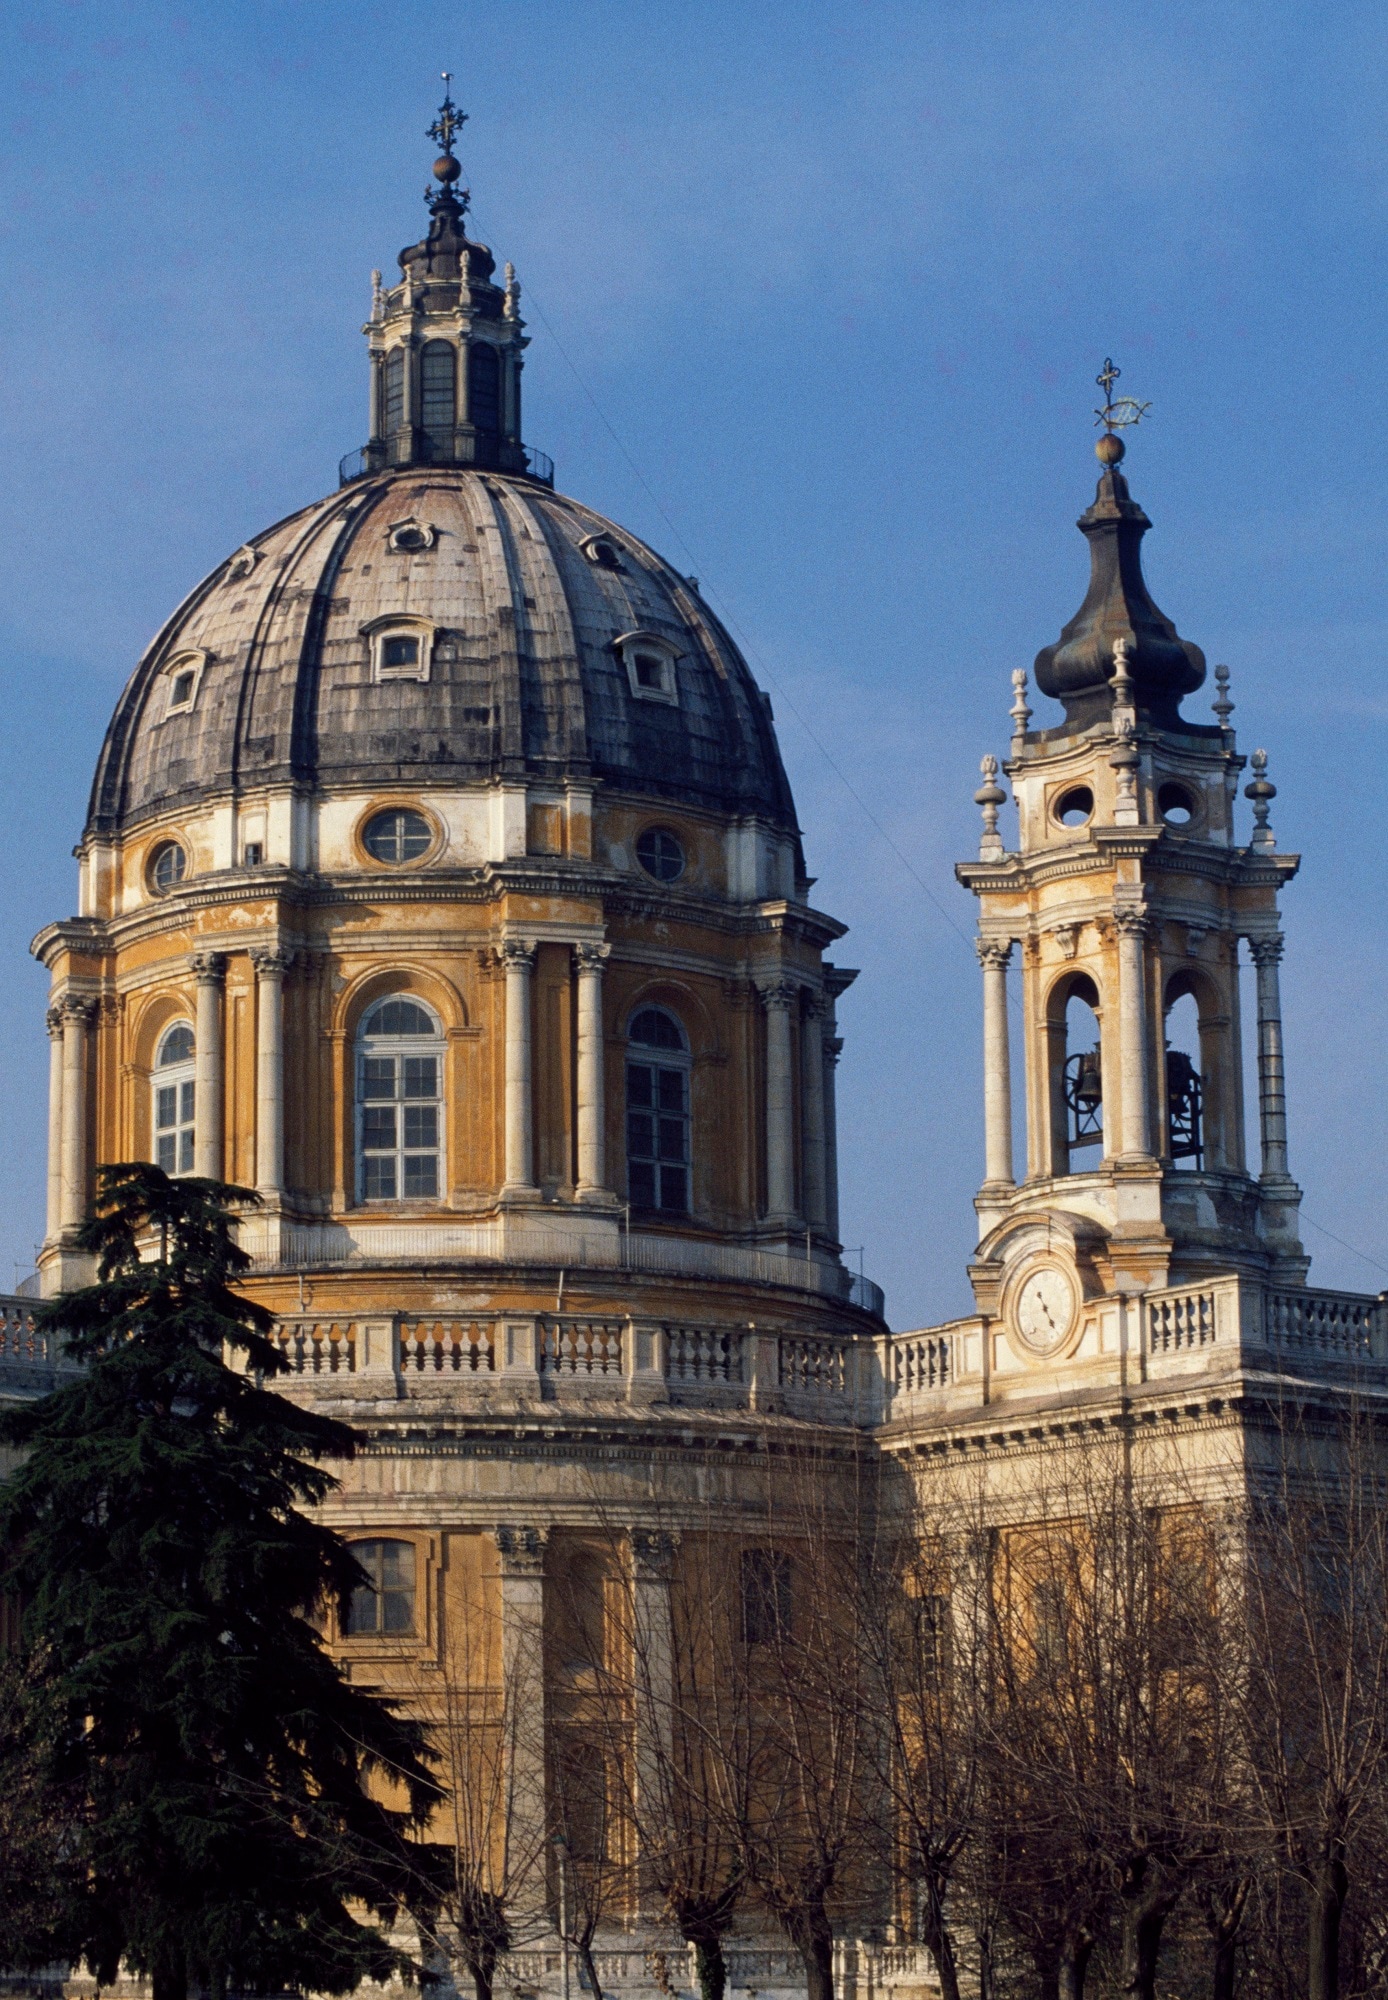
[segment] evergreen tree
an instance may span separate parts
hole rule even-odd
[[[316,1620],[364,1580],[346,1545],[310,1512],[336,1485],[322,1461],[351,1456],[356,1434],[261,1386],[287,1365],[268,1336],[272,1315],[230,1287],[249,1260],[233,1241],[231,1206],[255,1203],[250,1191],[136,1164],[103,1169],[95,1214],[80,1240],[98,1259],[98,1282],[54,1301],[47,1314],[85,1371],[36,1405],[0,1415],[0,1437],[24,1449],[24,1461],[0,1496],[7,1585],[24,1599],[24,1643],[41,1665],[59,1719],[48,1756],[53,1784],[74,1788],[82,1806],[72,1826],[82,1868],[61,1920],[65,1948],[108,1984],[122,1960],[153,1979],[155,2000],[184,2000],[189,1988],[342,1991],[402,1966],[382,1927],[428,1876],[414,1833],[437,1794],[422,1733],[385,1699],[351,1686],[326,1652]]]

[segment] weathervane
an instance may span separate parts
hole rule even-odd
[[[1138,425],[1152,405],[1129,397],[1114,398],[1113,388],[1122,373],[1110,357],[1106,357],[1103,368],[1095,380],[1106,396],[1103,408],[1095,412],[1096,423],[1105,425],[1105,434],[1096,445],[1096,454],[1106,466],[1115,466],[1125,453],[1124,441],[1115,435],[1117,431]]]
[[[452,72],[441,72],[445,85],[445,97],[435,120],[426,133],[443,149],[434,164],[433,173],[439,187],[426,193],[426,200],[434,209],[452,194],[453,186],[460,178],[462,169],[453,152],[454,141],[467,119],[467,114],[456,107],[451,98]],[[464,189],[460,205],[465,211],[467,204],[467,193]]]

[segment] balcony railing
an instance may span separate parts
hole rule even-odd
[[[374,440],[343,457],[338,468],[341,486],[366,476],[413,465],[463,465],[525,477],[551,488],[554,484],[554,463],[547,453],[514,440],[462,430],[439,433],[418,429],[397,432],[386,438]]]

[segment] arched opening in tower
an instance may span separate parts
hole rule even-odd
[[[1204,1164],[1204,1092],[1200,1010],[1195,993],[1189,985],[1177,979],[1168,989],[1164,1031],[1165,1089],[1165,1151],[1174,1165],[1200,1170]]]
[[[1092,978],[1078,973],[1053,994],[1051,1012],[1053,1031],[1053,1171],[1057,1174],[1092,1170],[1102,1155],[1104,1143],[1103,1071],[1100,996]]]

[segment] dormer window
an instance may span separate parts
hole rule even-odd
[[[669,642],[654,634],[634,631],[614,642],[625,663],[632,694],[639,699],[677,705],[679,699],[676,665],[678,655]]]
[[[168,716],[191,711],[195,704],[207,655],[201,651],[181,653],[169,662],[163,672],[166,691],[163,714]]]
[[[621,571],[623,566],[620,557],[620,553],[614,541],[606,535],[597,535],[586,538],[580,545],[583,553],[588,561],[594,566],[615,572]]]
[[[380,682],[406,680],[429,681],[434,638],[434,627],[423,620],[406,620],[395,617],[364,628],[371,647],[373,680]]]

